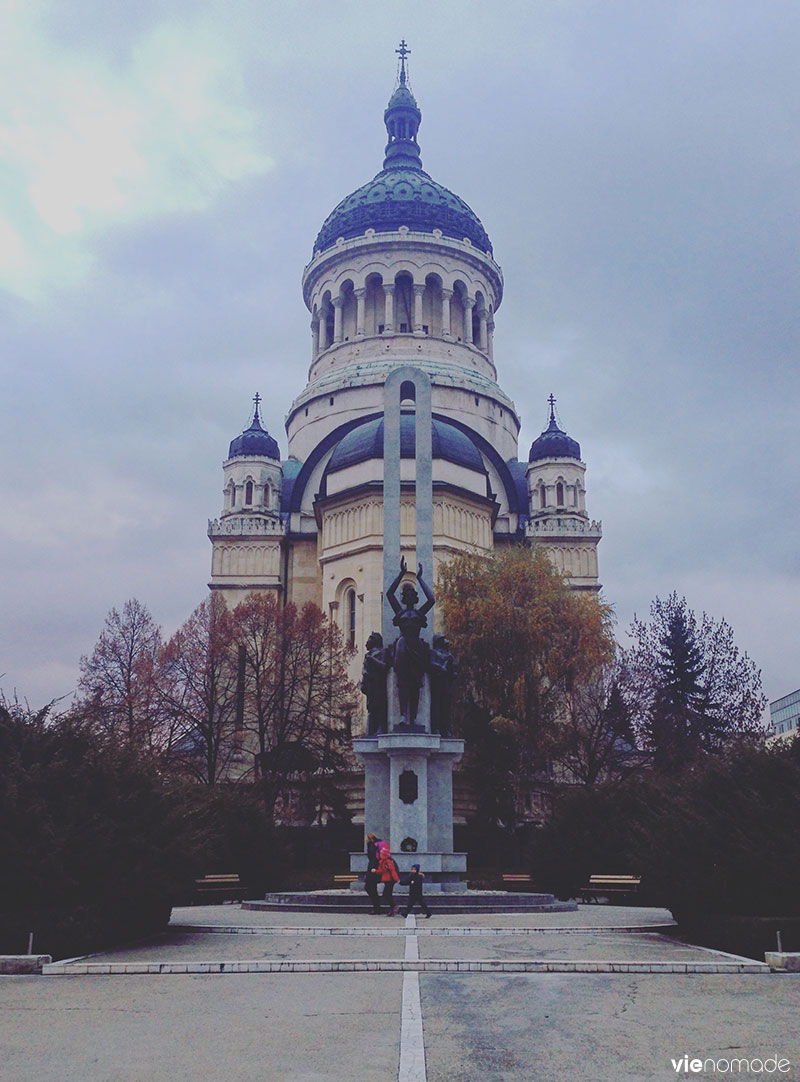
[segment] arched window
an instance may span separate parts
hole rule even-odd
[[[542,484],[539,489],[540,501],[540,508],[542,509],[546,508],[546,487]]]
[[[346,629],[347,642],[350,647],[354,648],[356,644],[356,594],[354,589],[351,588],[347,590],[345,601]]]
[[[249,480],[245,484],[245,499],[244,501],[246,505],[251,505],[253,501],[253,482]]]
[[[558,507],[564,506],[564,486],[562,482],[557,482],[556,489],[556,501]]]
[[[229,505],[230,509],[233,509],[235,507],[236,497],[236,489],[233,483],[229,487],[228,491]]]

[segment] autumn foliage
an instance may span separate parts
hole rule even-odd
[[[468,742],[468,764],[485,817],[512,825],[520,814],[522,804],[536,778],[546,771],[574,693],[615,656],[610,609],[593,594],[572,591],[540,548],[512,547],[489,558],[462,554],[440,570],[438,591],[443,621],[459,662],[457,719]]]

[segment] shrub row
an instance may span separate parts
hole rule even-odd
[[[680,924],[689,926],[715,914],[791,917],[800,914],[800,756],[796,750],[743,747],[674,776],[644,775],[613,787],[600,787],[567,793],[557,801],[553,819],[535,838],[532,862],[536,879],[561,897],[575,896],[592,873],[643,875],[644,900],[668,907]]]

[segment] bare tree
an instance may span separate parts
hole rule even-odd
[[[340,631],[315,605],[307,604],[300,611],[292,603],[284,607],[273,594],[251,594],[232,613],[233,636],[243,677],[242,721],[255,742],[260,781],[266,809],[271,814],[294,803],[299,799],[310,817],[321,816],[325,807],[337,802],[336,776],[345,767],[344,744],[356,700],[356,690],[346,674],[350,651],[343,643]]]
[[[237,706],[237,654],[230,615],[219,595],[212,593],[192,614],[165,646],[162,656],[164,679],[162,698],[173,724],[173,731],[179,733],[173,744],[173,757],[182,763],[191,774],[209,786],[231,776],[231,767],[242,749],[236,726]]]
[[[632,721],[636,691],[628,671],[623,663],[618,659],[601,668],[574,687],[566,703],[564,719],[556,728],[552,759],[566,781],[590,786],[603,782],[619,781],[643,766],[643,756],[638,747]]]
[[[162,636],[147,607],[134,598],[125,602],[121,613],[113,607],[105,620],[104,627],[91,655],[80,658],[79,688],[82,696],[76,707],[105,738],[155,753],[163,753],[170,744],[169,724],[165,714],[159,688],[160,659],[162,650]]]

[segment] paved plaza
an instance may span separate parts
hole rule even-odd
[[[434,915],[432,919],[375,917],[367,914],[260,912],[229,905],[175,909],[169,931],[153,940],[46,968],[45,975],[0,977],[0,1082],[340,1082],[353,1078],[371,1082],[645,1082],[676,1078],[781,1078],[800,1082],[800,975],[773,973],[763,964],[684,944],[670,937],[670,915],[664,910],[595,905],[564,913]],[[690,1069],[695,1058],[704,1062],[701,1072]]]

